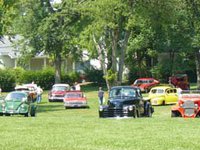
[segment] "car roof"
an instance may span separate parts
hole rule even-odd
[[[64,86],[69,87],[69,84],[54,84],[53,87],[58,86]]]
[[[18,86],[17,87],[16,85],[15,90],[22,89],[27,89],[28,91],[29,88],[25,86],[21,85]]]
[[[138,80],[156,80],[153,78],[137,78],[139,79],[135,79]]]

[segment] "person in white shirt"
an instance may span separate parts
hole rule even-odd
[[[75,89],[76,91],[80,91],[81,89],[80,85],[76,82],[75,83]]]

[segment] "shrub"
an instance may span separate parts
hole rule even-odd
[[[13,70],[8,69],[6,70],[0,70],[0,84],[2,91],[7,91],[5,92],[9,91],[14,90],[15,84],[15,73],[14,75]]]
[[[103,84],[105,83],[105,79],[103,77],[103,71],[101,70],[97,70],[93,68],[92,69],[88,69],[84,70],[85,72],[85,76],[86,80],[92,82],[100,84],[104,83]]]

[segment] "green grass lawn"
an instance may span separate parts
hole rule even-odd
[[[170,110],[171,106],[159,106],[155,107],[155,112],[152,118],[108,119],[99,119],[98,114],[97,88],[91,88],[85,92],[88,98],[90,109],[64,109],[63,103],[49,103],[47,100],[47,92],[44,93],[42,103],[38,105],[38,112],[36,117],[28,117],[28,118],[21,116],[0,117],[0,149],[5,150],[39,150],[37,149],[46,150],[156,150],[200,150],[200,145],[199,138],[200,132],[199,128],[200,124],[200,119],[171,118]]]

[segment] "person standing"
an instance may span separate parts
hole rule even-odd
[[[103,92],[102,87],[99,87],[98,96],[100,105],[103,105],[104,91]]]
[[[42,95],[43,91],[41,87],[39,85],[37,88],[37,103],[40,103],[42,99]]]
[[[78,84],[80,83],[75,82],[75,89],[76,91],[80,91],[81,89],[80,85]]]

